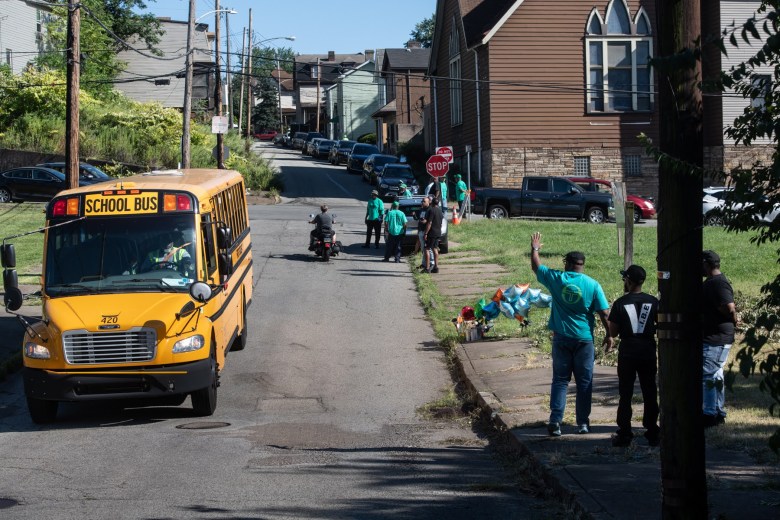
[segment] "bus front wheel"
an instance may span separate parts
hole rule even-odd
[[[27,404],[29,413],[33,422],[37,424],[47,424],[53,422],[56,418],[58,406],[58,402],[56,401],[38,399],[30,397],[27,397]]]
[[[217,406],[217,388],[218,382],[217,377],[216,354],[213,344],[210,360],[210,372],[211,380],[208,386],[202,389],[192,392],[191,397],[193,410],[197,416],[212,416]]]

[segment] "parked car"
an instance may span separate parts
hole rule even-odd
[[[626,197],[627,201],[633,202],[635,207],[634,216],[634,222],[638,222],[642,219],[649,219],[654,217],[656,213],[656,209],[652,200],[648,198],[644,198],[637,195],[629,194]],[[586,191],[598,192],[612,194],[612,185],[609,180],[586,177],[566,177],[570,180]]]
[[[381,174],[386,164],[399,162],[399,158],[393,155],[374,154],[367,157],[363,165],[363,180],[368,182],[372,185],[377,185],[377,179]]]
[[[282,146],[284,145],[286,140],[289,138],[289,134],[285,133],[278,133],[272,140],[273,144],[278,146]]]
[[[277,132],[273,130],[266,130],[261,132],[254,135],[255,138],[261,141],[270,141],[274,139],[277,135]]]
[[[319,132],[307,132],[305,137],[303,141],[303,144],[301,148],[302,152],[302,155],[309,155],[310,153],[307,147],[311,140],[317,138],[324,138],[323,134]]]
[[[113,178],[98,168],[88,163],[79,163],[79,179],[80,185],[94,184],[100,182],[104,182],[112,180]],[[40,167],[49,168],[56,170],[64,174],[66,169],[66,165],[64,161],[59,162],[49,162],[36,165]]]
[[[414,196],[419,193],[419,186],[411,166],[405,163],[390,163],[385,166],[381,176],[378,181],[379,193],[383,201],[390,202],[398,198],[399,194],[399,184],[404,183]]]
[[[347,173],[353,173],[362,174],[363,168],[363,163],[368,156],[374,154],[378,154],[379,150],[375,145],[362,143],[356,143],[351,150],[347,162]]]
[[[313,156],[315,146],[321,141],[326,140],[324,137],[316,137],[306,142],[302,151],[302,155]]]
[[[715,226],[719,226],[724,224],[730,213],[735,215],[752,207],[756,202],[738,202],[730,196],[734,191],[732,187],[714,186],[703,188],[702,211],[704,225]],[[780,213],[780,206],[776,205],[765,213],[756,217],[759,222],[767,224],[772,223]],[[763,201],[766,202],[766,197],[763,197]]]
[[[319,141],[318,141],[314,147],[312,154],[313,157],[319,159],[327,159],[329,155],[331,148],[335,145],[336,141],[324,139]]]
[[[472,211],[476,214],[483,214],[492,219],[501,219],[511,217],[568,218],[580,219],[593,223],[603,223],[614,217],[614,205],[612,195],[584,190],[566,178],[549,176],[524,176],[520,189],[512,188],[472,188]]]
[[[65,174],[51,168],[34,166],[16,168],[0,173],[0,203],[6,203],[14,201],[21,201],[48,200],[55,196],[58,192],[66,188]]]
[[[330,151],[328,160],[331,164],[338,165],[344,163],[348,160],[348,156],[352,148],[356,143],[356,141],[348,140],[341,140]]]
[[[418,239],[416,222],[419,218],[419,213],[422,207],[422,195],[407,198],[399,199],[399,208],[406,216],[409,221],[405,235],[402,239],[402,250],[406,250],[413,249]],[[448,223],[446,218],[442,219],[441,238],[439,244],[439,253],[448,253]]]
[[[308,132],[296,132],[293,137],[291,143],[291,147],[298,150],[302,149],[304,143]]]

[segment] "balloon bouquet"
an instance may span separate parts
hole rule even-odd
[[[462,308],[460,315],[453,320],[457,330],[468,341],[480,338],[493,327],[492,321],[502,314],[508,318],[517,320],[521,326],[527,326],[530,322],[528,318],[529,311],[532,307],[541,308],[549,307],[552,299],[550,295],[542,293],[541,289],[531,289],[529,284],[515,284],[504,290],[499,288],[488,303],[483,297],[474,307],[467,306]]]

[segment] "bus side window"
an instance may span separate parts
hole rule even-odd
[[[213,224],[210,218],[204,216],[202,223],[203,242],[205,249],[205,259],[208,275],[210,278],[214,273],[218,267],[217,260],[213,229]]]

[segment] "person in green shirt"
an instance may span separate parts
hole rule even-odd
[[[456,201],[458,202],[458,210],[461,215],[463,214],[463,207],[465,203],[466,193],[468,189],[466,183],[461,180],[461,174],[454,174],[454,180],[456,181],[455,192]]]
[[[383,201],[379,198],[377,189],[371,192],[371,198],[368,202],[366,212],[365,221],[367,229],[365,243],[362,247],[365,248],[370,248],[371,236],[373,231],[375,235],[375,248],[379,248],[382,218],[384,211],[384,206]]]
[[[395,200],[391,206],[391,210],[387,213],[384,224],[387,235],[385,255],[382,261],[389,262],[390,254],[394,255],[396,264],[400,262],[401,250],[401,243],[406,231],[407,218],[403,212],[399,210],[399,203]]]
[[[401,182],[399,185],[398,196],[400,198],[411,198],[412,194],[405,183]]]
[[[446,174],[440,178],[440,203],[441,209],[443,214],[446,215],[447,207],[448,194],[447,179]]]

